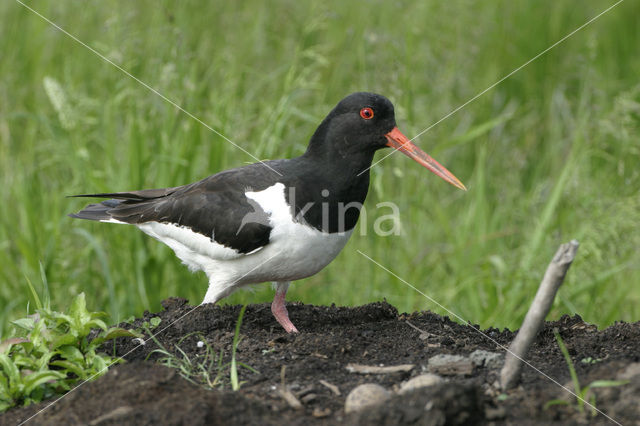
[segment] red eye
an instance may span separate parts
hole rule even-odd
[[[374,117],[374,113],[372,109],[372,108],[367,107],[360,109],[360,115],[363,119],[368,120]]]

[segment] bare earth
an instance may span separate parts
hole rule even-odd
[[[373,424],[394,425],[495,424],[616,424],[601,414],[580,413],[574,404],[543,409],[546,402],[560,398],[573,401],[568,393],[533,369],[524,367],[522,385],[504,395],[495,386],[499,376],[500,359],[487,365],[462,361],[438,368],[428,360],[438,354],[457,354],[467,356],[479,349],[504,355],[504,350],[485,337],[473,325],[461,325],[429,312],[400,314],[389,304],[381,302],[354,308],[317,306],[294,303],[288,305],[291,319],[302,333],[288,336],[273,319],[268,305],[251,305],[247,307],[241,330],[242,339],[237,349],[237,360],[255,369],[259,374],[240,367],[241,388],[237,393],[230,390],[228,369],[224,374],[225,390],[208,390],[183,380],[177,371],[157,364],[158,354],[148,355],[157,346],[150,340],[143,347],[129,339],[119,339],[115,349],[118,355],[125,355],[128,362],[114,367],[100,379],[84,384],[29,421],[29,425],[158,425],[203,425],[208,424],[255,425]],[[569,350],[583,386],[595,380],[629,379],[625,386],[596,389],[596,406],[614,420],[625,425],[640,425],[640,323],[619,323],[601,331],[577,317],[564,316],[560,321],[546,324],[529,354],[530,363],[555,380],[573,390],[568,368],[553,336],[553,328],[558,327]],[[165,347],[174,352],[177,341],[189,333],[198,332],[181,341],[180,348],[194,361],[205,351],[196,342],[204,339],[219,353],[222,348],[225,363],[230,359],[235,326],[240,310],[239,306],[202,306],[195,309],[182,299],[169,299],[164,302],[164,310],[156,314],[145,313],[144,321],[158,315],[162,320],[157,332],[182,316],[188,314],[157,336]],[[376,382],[390,392],[390,398],[372,407],[347,414],[344,409],[347,396],[357,385]],[[436,372],[444,379],[443,383],[398,395],[397,390],[402,382],[429,371]],[[362,374],[349,372],[346,367],[349,363],[371,366],[414,365],[408,371],[382,374]],[[11,410],[0,416],[0,424],[19,424],[50,403],[46,402],[38,405]],[[514,336],[513,331],[490,329],[483,332],[506,347]],[[303,407],[296,409],[281,395],[283,366],[286,386]],[[137,319],[132,327],[139,327],[144,319]]]

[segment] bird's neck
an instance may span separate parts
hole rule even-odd
[[[366,198],[369,184],[369,172],[367,168],[371,165],[371,158],[367,161],[361,160],[363,164],[356,169],[352,163],[341,158],[317,157],[308,152],[292,161],[306,179],[296,179],[288,184],[287,201],[293,208],[292,213],[296,217],[302,214],[307,224],[319,230],[330,233],[347,231],[353,229],[357,222],[361,208]]]
[[[365,181],[368,183],[369,178],[369,174],[368,170],[372,163],[375,150],[363,150],[349,146],[348,142],[343,140],[336,140],[329,131],[328,120],[324,120],[314,133],[310,141],[306,152],[300,157],[303,161],[310,160],[322,166],[322,172],[334,179],[338,177],[346,182]]]
[[[373,157],[373,152],[369,153],[352,153],[345,156],[335,152],[325,151],[316,152],[308,150],[303,156],[299,157],[302,162],[307,164],[313,168],[312,174],[320,181],[325,182],[335,190],[340,192],[345,191],[350,192],[356,190],[366,196],[366,192],[369,184],[369,169],[372,163]],[[364,201],[364,199],[357,201]]]

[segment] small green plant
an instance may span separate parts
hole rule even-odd
[[[580,386],[577,374],[569,353],[559,333],[557,328],[553,330],[555,338],[568,366],[574,388],[574,391],[577,396],[574,407],[582,414],[585,410],[585,405],[587,405],[587,398],[591,409],[591,416],[597,415],[596,402],[595,394],[589,391],[594,388],[613,387],[628,384],[629,380],[597,380],[592,382],[584,387]],[[555,399],[547,402],[544,406],[545,410],[554,405],[570,405],[570,402],[562,399]]]
[[[164,366],[176,369],[182,377],[193,384],[200,385],[208,389],[220,388],[223,387],[223,376],[224,366],[222,364],[222,349],[218,355],[214,350],[199,333],[191,333],[181,338],[175,346],[176,354],[172,353],[165,348],[152,334],[151,337],[159,348],[152,351],[149,355],[156,353],[162,355],[158,362]],[[196,359],[191,359],[180,347],[184,340],[193,335],[198,336],[205,349],[204,354],[198,355]]]
[[[43,307],[36,297],[37,313],[11,322],[16,328],[12,337],[0,343],[0,412],[17,405],[28,405],[66,392],[80,381],[89,380],[104,374],[110,365],[121,360],[98,352],[100,344],[118,337],[138,337],[137,333],[117,327],[108,328],[102,319],[106,314],[98,312],[89,312],[86,307],[85,293],[81,293],[73,299],[68,314],[54,311],[48,307]],[[94,338],[90,338],[93,329],[101,330]]]
[[[602,359],[598,358],[587,357],[582,359],[579,361],[583,364],[587,364],[591,365],[596,364],[602,361]]]
[[[163,320],[159,317],[152,317],[147,321],[143,321],[140,327],[132,328],[137,332],[141,333],[145,331],[149,332],[149,331],[154,329],[158,327]],[[136,318],[133,315],[123,321],[124,323],[133,324]]]
[[[162,321],[161,318],[157,317],[153,317],[147,322],[146,320],[143,324],[143,325],[150,324],[147,326],[151,329],[154,329],[158,327]]]
[[[190,333],[183,337],[174,345],[176,353],[171,352],[165,348],[147,328],[147,332],[158,347],[149,354],[157,353],[163,356],[157,361],[168,367],[177,369],[181,376],[192,383],[201,385],[208,389],[223,388],[225,383],[223,379],[225,371],[229,368],[229,381],[233,390],[237,391],[242,385],[238,378],[238,367],[243,367],[257,374],[259,372],[253,368],[236,360],[237,347],[241,340],[240,333],[240,328],[246,305],[241,310],[237,322],[232,345],[231,361],[223,364],[223,353],[222,348],[218,354],[200,333]],[[187,354],[180,346],[184,340],[193,335],[197,336],[205,349],[204,353],[192,359]]]

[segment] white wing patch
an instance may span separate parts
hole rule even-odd
[[[120,221],[113,218],[109,218],[111,219],[100,220],[100,222],[107,223],[124,224],[129,224],[126,222]]]
[[[286,226],[293,223],[290,206],[286,202],[284,194],[285,186],[281,183],[277,183],[261,191],[255,192],[246,192],[245,196],[250,199],[256,201],[269,217],[269,225],[274,228],[272,232],[277,230],[279,226]]]

